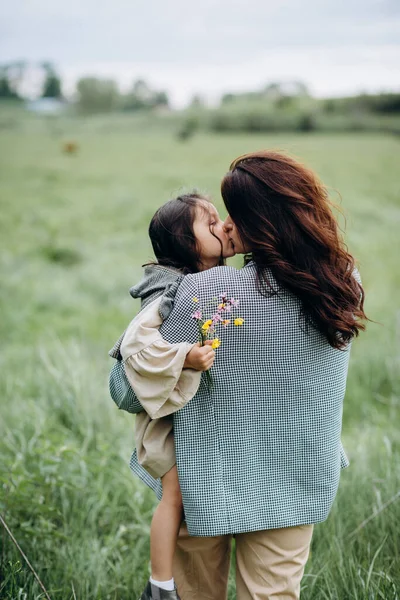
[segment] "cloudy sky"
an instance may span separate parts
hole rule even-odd
[[[303,80],[317,96],[348,94],[364,91],[400,90],[400,0],[203,0],[197,3],[186,0],[50,0],[0,0],[0,62],[26,58],[32,61],[51,60],[58,68],[70,94],[78,77],[89,74],[115,78],[123,89],[128,89],[136,78],[143,77],[154,87],[167,89],[175,105],[182,105],[198,92],[213,101],[223,92],[249,90],[262,87],[272,81]]]

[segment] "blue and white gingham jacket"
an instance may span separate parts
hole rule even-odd
[[[290,292],[280,288],[270,272],[269,279],[280,294],[266,297],[258,292],[255,264],[251,262],[240,270],[230,267],[219,267],[185,277],[177,291],[172,311],[159,330],[170,343],[198,341],[197,324],[191,316],[195,307],[207,312],[206,305],[212,297],[224,292],[240,301],[237,314],[245,320],[243,326],[222,329],[221,341],[212,370],[213,387],[209,389],[204,373],[198,392],[188,404],[173,415],[174,436],[178,472],[189,535],[208,536],[318,523],[327,518],[338,488],[341,469],[349,465],[341,444],[342,406],[345,392],[351,343],[343,352],[332,348],[324,336],[312,327],[306,331],[300,320],[301,301]],[[128,384],[121,363],[117,362],[110,375],[110,393],[120,408],[136,413],[143,409]],[[162,499],[161,479],[155,480],[139,464],[134,450],[130,464],[132,470]],[[193,305],[193,297],[199,298],[199,304]]]

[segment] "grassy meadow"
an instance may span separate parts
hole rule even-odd
[[[194,187],[210,193],[224,216],[218,185],[233,158],[247,151],[268,147],[285,149],[315,168],[346,215],[346,244],[357,259],[366,293],[366,313],[374,321],[353,345],[343,419],[343,442],[352,465],[342,473],[340,489],[329,519],[315,528],[311,555],[303,582],[302,600],[396,599],[400,597],[400,288],[399,255],[400,202],[399,177],[400,138],[374,134],[198,135],[184,144],[175,137],[172,127],[145,126],[128,117],[84,120],[0,120],[0,230],[1,246],[0,329],[1,333],[0,512],[53,600],[137,600],[149,575],[149,528],[157,497],[131,474],[128,464],[133,445],[134,416],[118,411],[108,395],[107,380],[112,361],[106,353],[138,308],[127,291],[141,275],[141,265],[152,257],[146,227],[156,208],[178,192]],[[0,525],[0,599],[36,600],[46,596],[4,528]],[[64,141],[76,141],[79,152],[69,155],[61,152]],[[233,553],[229,600],[235,597]]]

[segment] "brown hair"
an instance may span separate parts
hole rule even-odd
[[[204,204],[212,204],[211,199],[205,195],[194,191],[180,196],[167,202],[158,209],[152,218],[149,227],[149,235],[155,255],[159,265],[176,268],[182,270],[183,274],[195,273],[201,270],[202,264],[199,248],[193,229],[196,208],[199,207],[206,211]],[[214,233],[210,226],[210,233],[219,241],[221,248],[220,258],[218,264],[220,266],[224,265],[222,241]]]
[[[260,151],[241,156],[232,163],[229,171],[222,180],[221,188],[223,200],[243,242],[251,254],[245,258],[254,260],[257,269],[260,289],[263,293],[276,294],[268,280],[265,268],[269,268],[279,284],[297,296],[303,305],[301,315],[307,326],[312,325],[326,337],[330,345],[337,349],[345,349],[349,341],[366,327],[360,320],[367,320],[363,308],[365,292],[354,276],[355,260],[349,253],[340,235],[338,224],[332,212],[327,190],[312,171],[285,154],[273,151]]]

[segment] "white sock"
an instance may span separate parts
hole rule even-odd
[[[162,589],[169,591],[174,591],[175,588],[174,583],[174,578],[173,578],[168,581],[160,581],[154,580],[150,575],[150,581],[152,584],[157,586]]]

